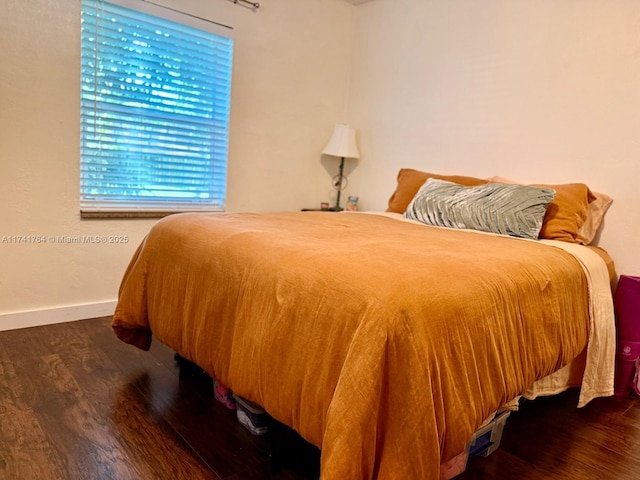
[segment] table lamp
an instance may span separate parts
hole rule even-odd
[[[333,211],[342,211],[343,209],[340,205],[340,201],[341,191],[347,186],[347,180],[343,173],[344,163],[345,157],[350,158],[359,158],[360,156],[356,142],[356,129],[344,124],[339,124],[335,126],[332,136],[327,145],[322,152],[324,154],[339,157],[341,158],[338,175],[334,177],[332,183],[337,192],[336,206],[329,208]]]

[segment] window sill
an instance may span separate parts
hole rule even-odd
[[[218,211],[210,211],[199,210],[190,212],[180,211],[104,211],[100,212],[88,211],[80,211],[80,219],[143,219],[162,218],[173,214],[182,213],[192,213],[196,212],[201,213],[221,213]]]

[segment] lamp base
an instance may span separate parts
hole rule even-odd
[[[336,212],[340,212],[344,210],[342,207],[338,206],[335,206],[328,209],[330,211]]]

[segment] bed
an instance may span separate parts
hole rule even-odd
[[[607,196],[592,193],[586,185],[535,186],[544,206],[535,239],[457,226],[437,226],[406,212],[437,212],[443,222],[442,205],[425,200],[425,185],[463,189],[465,205],[477,189],[509,183],[462,177],[448,177],[403,168],[386,213],[318,212],[187,214],[170,215],[156,224],[136,251],[124,275],[113,320],[114,331],[121,340],[146,350],[154,337],[211,374],[237,394],[262,406],[271,416],[298,431],[306,439],[321,448],[322,480],[418,478],[433,479],[449,477],[447,465],[463,454],[472,435],[495,411],[516,406],[518,398],[558,393],[570,387],[581,387],[579,407],[596,397],[612,395],[615,336],[611,290],[613,263],[604,250],[590,245],[601,225]],[[508,201],[508,215],[490,210],[491,223],[514,230],[512,222],[530,221]]]

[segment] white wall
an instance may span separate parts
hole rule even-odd
[[[465,174],[482,177],[498,175],[530,183],[584,182],[594,190],[610,194],[615,200],[607,215],[600,243],[614,257],[619,274],[640,275],[640,189],[640,2],[631,0],[592,0],[570,1],[544,0],[376,0],[357,7],[353,68],[350,88],[349,123],[360,129],[361,162],[350,176],[351,188],[360,195],[363,208],[382,210],[395,186],[395,175],[400,167],[411,167],[433,172]]]
[[[80,0],[2,0],[0,10],[0,329],[111,313],[123,271],[137,245],[155,221],[149,220],[79,220],[79,74]],[[320,154],[335,123],[344,122],[354,7],[341,0],[288,0],[266,1],[257,12],[226,0],[164,0],[165,4],[236,28],[232,99],[228,193],[228,210],[292,210],[316,205],[327,197],[330,175]],[[123,235],[130,239],[124,244],[98,245],[92,244],[10,243],[13,236]]]

